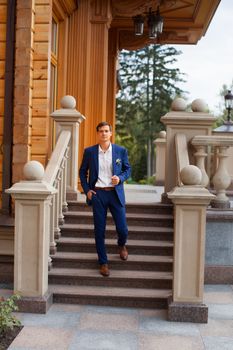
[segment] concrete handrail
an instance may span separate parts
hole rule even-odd
[[[44,175],[43,180],[52,185],[54,184],[55,180],[57,177],[58,172],[61,167],[63,160],[67,153],[67,150],[71,135],[70,131],[62,131],[59,137],[54,150],[46,168]]]

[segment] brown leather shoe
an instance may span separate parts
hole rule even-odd
[[[110,272],[107,264],[103,264],[101,265],[100,266],[100,270],[99,270],[101,275],[106,277],[110,275]]]
[[[128,252],[126,246],[122,246],[124,247],[119,247],[119,251],[120,257],[122,260],[127,260],[128,258]]]

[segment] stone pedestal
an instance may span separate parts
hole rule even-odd
[[[207,307],[203,303],[204,272],[205,252],[205,238],[206,216],[206,208],[209,203],[214,197],[208,190],[200,186],[186,186],[176,187],[173,191],[168,193],[168,197],[171,199],[175,206],[174,247],[174,268],[173,291],[173,296],[169,308],[168,316],[170,321],[196,322],[206,323],[208,319],[208,312]]]
[[[35,178],[30,171],[26,174],[27,181],[22,181],[13,185],[7,192],[10,193],[15,200],[15,235],[14,258],[14,292],[21,294],[21,299],[19,303],[20,311],[39,312],[46,312],[51,302],[52,298],[48,291],[48,270],[49,240],[50,236],[49,231],[50,224],[49,219],[51,196],[55,193],[55,189],[47,183],[42,181],[43,171],[38,175],[37,169]],[[34,163],[41,164],[37,162],[29,162]]]
[[[64,96],[61,101],[61,109],[54,111],[51,116],[55,121],[56,137],[56,141],[62,130],[69,130],[71,133],[71,137],[69,145],[69,150],[68,154],[66,178],[67,190],[66,196],[68,200],[78,200],[78,192],[77,188],[78,182],[78,163],[79,131],[79,126],[85,118],[82,114],[75,109],[76,105],[76,101],[74,97],[70,96]]]

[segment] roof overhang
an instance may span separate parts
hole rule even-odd
[[[120,49],[133,49],[144,46],[149,43],[157,42],[163,44],[196,44],[205,34],[217,8],[221,0],[161,0],[112,0],[112,17],[111,28],[117,28],[119,35],[119,41]],[[162,35],[155,41],[148,39],[146,26],[143,37],[135,37],[132,17],[136,15],[141,14],[148,11],[150,7],[155,11],[160,2],[160,12],[164,19],[164,26]]]

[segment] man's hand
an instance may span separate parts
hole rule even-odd
[[[111,180],[112,178],[112,183],[114,186],[119,184],[120,180],[121,179],[117,176],[116,175],[112,176]]]
[[[87,197],[90,201],[92,198],[93,194],[96,194],[96,192],[92,190],[89,190],[87,193]]]

